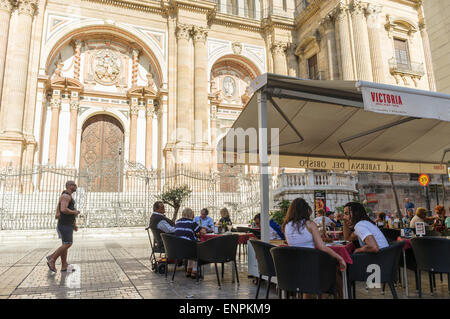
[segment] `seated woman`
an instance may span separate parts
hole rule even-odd
[[[330,255],[338,261],[340,270],[342,271],[346,269],[346,263],[342,257],[336,253],[330,248],[326,246],[322,239],[317,226],[310,218],[312,210],[308,203],[302,198],[298,198],[293,201],[289,207],[282,225],[282,229],[286,238],[286,240],[289,246],[318,249]],[[340,278],[338,275],[338,286],[341,286]],[[304,297],[308,298],[310,296],[306,295]],[[323,299],[326,295],[322,295]]]
[[[260,228],[261,226],[261,224],[260,213],[259,213],[254,216],[253,221],[251,225],[252,228]]]
[[[206,229],[201,227],[195,222],[193,221],[194,215],[193,211],[189,208],[185,208],[182,213],[182,217],[175,223],[175,236],[189,240],[195,241],[197,240],[197,236],[201,235],[206,234]],[[196,278],[196,273],[197,265],[195,261],[189,259],[187,267],[186,277]]]
[[[326,213],[324,209],[319,209],[316,213],[317,217],[314,220],[314,221],[318,226],[323,224],[324,222],[325,226],[326,227],[336,227],[335,223],[328,217],[327,218]]]
[[[365,252],[377,252],[381,249],[389,246],[388,242],[384,235],[381,231],[369,217],[363,205],[356,202],[350,202],[345,205],[344,210],[344,239],[350,241],[358,239],[361,247],[355,250],[354,253]],[[354,232],[350,231],[353,226]]]
[[[223,225],[225,222],[225,224],[230,226],[232,225],[232,221],[231,221],[229,212],[227,208],[222,208],[220,211],[221,218],[218,223],[219,226]]]
[[[444,206],[440,205],[437,205],[435,208],[435,212],[436,214],[435,219],[433,224],[433,228],[434,230],[439,232],[443,232],[445,229],[446,212]]]
[[[426,208],[420,207],[418,208],[417,208],[415,216],[411,219],[411,221],[409,227],[415,230],[416,226],[416,223],[421,222],[425,222],[426,224],[435,220],[435,217],[427,217],[428,210]]]
[[[386,214],[383,212],[379,212],[377,215],[377,219],[375,221],[376,226],[378,226],[380,228],[384,228],[384,227],[386,223]]]

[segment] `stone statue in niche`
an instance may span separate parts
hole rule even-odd
[[[235,81],[232,77],[228,76],[226,76],[223,81],[223,93],[224,93],[226,97],[232,97],[235,95],[236,91],[236,85]]]
[[[154,77],[153,79],[153,74],[150,72],[148,72],[146,76],[147,78],[147,87],[148,87],[153,89],[155,84]]]
[[[248,85],[244,93],[241,97],[241,102],[242,100],[243,105],[248,104],[246,103],[250,100],[249,89],[249,88]]]

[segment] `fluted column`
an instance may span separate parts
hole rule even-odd
[[[288,75],[292,77],[297,77],[298,75],[298,64],[297,59],[295,53],[297,47],[294,43],[290,43],[287,48],[287,59],[288,71]]]
[[[352,20],[353,28],[354,45],[356,65],[357,75],[359,80],[373,81],[370,48],[366,22],[364,14],[364,7],[362,3],[358,0],[354,0],[351,5],[350,10]]]
[[[208,129],[208,88],[207,65],[208,61],[206,43],[207,31],[199,27],[194,27],[193,31],[194,51],[194,110],[195,132],[195,145],[205,147],[208,143],[208,137],[206,133]]]
[[[385,72],[382,53],[381,49],[380,34],[380,24],[379,17],[382,10],[381,6],[377,6],[370,3],[366,9],[367,24],[371,58],[372,66],[373,80],[374,82],[383,83],[385,82]]]
[[[432,60],[432,56],[431,52],[430,43],[427,31],[425,25],[425,23],[420,23],[419,26],[423,44],[425,61],[430,91],[435,91],[437,90],[436,85],[433,66]]]
[[[329,74],[329,80],[335,80],[339,79],[339,69],[337,51],[336,41],[335,22],[335,17],[331,14],[327,14],[320,24],[325,34],[327,58]]]
[[[75,167],[76,150],[77,132],[78,119],[79,105],[80,107],[79,92],[71,92],[70,111],[70,119],[69,134],[68,157],[67,162],[70,167]]]
[[[194,121],[194,115],[191,98],[192,86],[192,72],[191,60],[189,54],[190,50],[189,45],[190,32],[192,27],[185,25],[178,25],[176,33],[177,37],[177,128],[176,126],[177,134],[177,143],[190,144],[192,143],[192,128]]]
[[[348,19],[348,8],[342,4],[336,8],[336,22],[338,26],[339,30],[340,48],[341,53],[342,79],[344,80],[354,80],[353,64],[352,57],[352,50],[351,45],[349,28]]]
[[[1,108],[1,101],[3,84],[4,70],[6,55],[9,29],[11,13],[12,9],[12,5],[10,0],[0,0],[0,110]],[[1,126],[1,121],[0,124]]]
[[[23,134],[22,131],[23,118],[25,105],[25,98],[28,75],[28,69],[33,17],[37,8],[37,0],[19,0],[17,6],[18,13],[16,27],[13,34],[17,35],[8,41],[8,47],[5,71],[4,79],[4,83],[7,83],[7,90],[3,90],[3,98],[4,106],[1,110],[3,114],[4,124],[4,133],[21,138]]]
[[[147,103],[146,114],[146,128],[145,161],[145,165],[147,169],[152,169],[152,162],[153,130],[153,126],[154,108],[153,101],[152,99],[148,99]]]
[[[54,90],[52,96],[50,104],[51,110],[51,120],[50,131],[49,146],[48,163],[52,165],[56,165],[57,153],[58,140],[59,124],[59,116],[61,108],[61,98],[59,90]]]
[[[136,162],[136,158],[137,136],[137,123],[138,111],[139,99],[134,97],[130,100],[132,100],[130,108],[130,128],[129,149],[129,161],[132,162]]]
[[[286,56],[286,54],[287,44],[282,42],[274,42],[272,46],[272,51],[274,66],[274,73],[283,75],[287,75]]]

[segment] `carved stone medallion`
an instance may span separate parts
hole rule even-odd
[[[116,53],[111,50],[107,49],[103,49],[97,52],[93,60],[93,67],[95,76],[95,80],[101,84],[106,85],[113,85],[118,81],[120,73],[121,67],[121,59]]]

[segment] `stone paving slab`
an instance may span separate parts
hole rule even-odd
[[[63,273],[59,271],[55,274],[49,271],[44,257],[54,251],[60,244],[58,240],[37,242],[33,240],[0,246],[0,299],[146,299],[174,299],[253,299],[256,292],[256,286],[247,276],[246,261],[244,257],[238,264],[240,284],[232,283],[231,273],[232,263],[225,264],[225,278],[221,279],[222,289],[218,289],[214,265],[204,265],[204,279],[199,282],[184,276],[184,267],[179,267],[176,273],[174,282],[170,282],[174,265],[169,265],[169,275],[167,280],[164,275],[152,273],[149,258],[150,249],[147,237],[138,238],[134,235],[129,237],[124,236],[76,240],[69,251],[69,263],[73,265],[74,272]],[[447,289],[447,276],[442,283],[438,274],[436,278],[437,288],[434,297],[429,293],[428,275],[422,275],[423,298],[431,298],[450,299]],[[392,299],[389,288],[383,296],[380,289],[366,290],[363,283],[357,283],[357,298],[380,299]],[[414,274],[410,270],[408,274],[410,286],[410,298],[417,298],[417,294],[414,290]],[[400,298],[406,298],[404,291],[399,285],[396,290]],[[273,284],[270,293],[270,298],[278,298]],[[261,298],[265,297],[266,286],[263,282],[260,293]],[[55,264],[60,270],[60,261]]]

